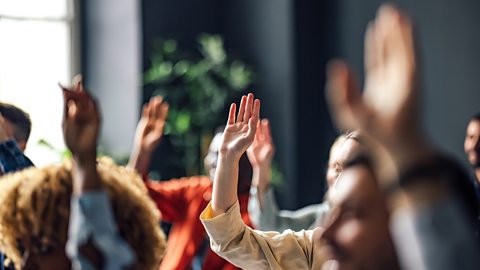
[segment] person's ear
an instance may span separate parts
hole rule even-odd
[[[26,148],[26,144],[27,144],[25,140],[19,140],[21,141],[17,141],[17,143],[21,151],[24,152]]]

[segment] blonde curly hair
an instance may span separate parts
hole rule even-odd
[[[72,192],[71,161],[67,161],[60,165],[51,165],[41,169],[31,168],[15,173],[3,176],[0,182],[0,241],[0,249],[14,264],[17,269],[21,269],[22,253],[19,242],[23,239],[37,239],[46,240],[51,243],[65,244],[67,238],[70,209],[70,200]],[[111,200],[112,209],[121,235],[135,252],[136,262],[132,269],[144,270],[149,269],[157,269],[164,254],[165,246],[165,236],[159,225],[160,215],[155,205],[149,198],[148,192],[141,179],[134,171],[116,165],[109,159],[103,158],[98,161],[97,169],[104,188]]]

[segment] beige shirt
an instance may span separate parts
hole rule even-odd
[[[274,269],[321,269],[322,261],[319,248],[314,245],[314,236],[321,232],[319,228],[312,230],[304,230],[297,232],[287,230],[282,233],[276,232],[265,232],[254,230],[244,224],[240,215],[238,201],[224,214],[213,217],[213,212],[210,203],[202,213],[200,218],[209,236],[212,250],[238,267],[249,270]]]

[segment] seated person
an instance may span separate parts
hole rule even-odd
[[[22,152],[24,152],[30,135],[32,123],[30,117],[28,113],[17,107],[11,104],[5,103],[0,103],[0,113],[3,117],[5,132],[15,140]]]
[[[151,197],[162,214],[162,220],[173,225],[168,236],[168,243],[166,253],[160,267],[163,270],[180,269],[203,269],[207,270],[214,269],[238,269],[208,249],[208,239],[205,231],[198,217],[211,199],[212,181],[217,165],[217,158],[223,129],[216,133],[210,145],[208,155],[204,158],[206,169],[210,176],[195,176],[165,181],[155,181],[147,178],[152,154],[161,140],[164,126],[168,111],[168,104],[159,97],[154,97],[144,106],[142,116],[137,127],[133,151],[128,166],[135,169],[144,177],[146,186]],[[237,196],[239,197],[241,218],[250,227],[250,221],[247,208],[249,193],[252,177],[252,169],[246,155],[241,156],[238,174],[239,179]]]
[[[249,95],[248,100],[242,99],[237,118],[235,103],[231,108],[222,141],[212,195],[212,200],[202,214],[201,219],[210,237],[213,250],[236,265],[246,269],[320,269],[326,260],[331,260],[330,269],[455,269],[477,269],[480,262],[479,252],[465,214],[465,206],[458,201],[463,196],[451,184],[462,174],[459,166],[438,154],[427,144],[418,119],[418,93],[416,83],[416,63],[412,25],[408,17],[390,5],[385,5],[380,8],[375,21],[370,24],[365,38],[366,88],[362,97],[348,68],[342,62],[334,62],[329,67],[327,92],[332,112],[338,126],[344,129],[362,130],[362,152],[350,158],[339,177],[337,186],[328,198],[332,207],[331,216],[325,228],[317,228],[311,231],[264,232],[253,230],[243,224],[238,214],[238,203],[235,195],[237,164],[240,156],[253,142],[259,117],[260,102]]]
[[[21,169],[32,166],[34,164],[23,154],[31,131],[31,121],[29,115],[19,108],[13,105],[5,103],[0,103],[0,123],[1,127],[0,136],[0,174],[12,172]]]
[[[63,127],[65,141],[73,156],[73,160],[60,165],[51,165],[41,169],[32,168],[4,176],[0,181],[0,205],[0,248],[14,264],[16,269],[83,269],[157,269],[164,252],[165,244],[164,235],[158,225],[160,216],[153,203],[146,198],[147,192],[140,178],[126,169],[104,161],[96,162],[96,148],[99,126],[99,117],[95,103],[80,84],[75,84],[74,90],[64,89],[65,105]]]
[[[256,172],[260,166],[269,166],[262,171],[269,172],[271,159],[266,159],[263,163],[257,162],[253,162],[249,155],[253,167],[254,175],[252,182],[252,188],[249,203],[249,211],[250,217],[255,228],[262,230],[282,231],[288,229],[294,230],[309,229],[324,225],[330,209],[327,200],[319,204],[310,205],[294,211],[284,210],[279,210],[275,199],[273,190],[270,187],[270,175],[260,176]],[[330,151],[326,178],[329,189],[334,187],[336,179],[342,168],[343,161],[338,159],[338,153],[344,145],[345,140],[351,138],[356,139],[354,133],[347,134],[338,136],[332,145]],[[261,136],[256,135],[251,147],[247,151],[247,155],[253,151],[263,151],[268,153],[268,149],[273,149],[273,144],[270,135],[270,128],[268,122],[261,121],[257,134],[266,134]],[[267,130],[266,132],[261,130]]]

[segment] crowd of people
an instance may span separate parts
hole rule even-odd
[[[341,134],[331,146],[326,179],[328,190],[323,202],[294,211],[279,210],[271,185],[271,165],[275,152],[269,121],[260,117],[261,102],[250,93],[231,105],[225,126],[217,130],[205,158],[206,175],[159,181],[148,177],[152,156],[162,139],[169,106],[161,97],[154,97],[144,106],[135,136],[133,149],[127,166],[119,166],[107,158],[97,158],[97,146],[101,122],[97,102],[84,87],[81,77],[76,77],[70,87],[61,86],[64,102],[62,129],[65,143],[72,154],[72,159],[38,169],[24,154],[31,127],[29,114],[10,104],[0,103],[0,250],[2,269],[109,269],[213,270],[218,269],[308,269],[329,270],[462,269],[480,269],[479,233],[480,169],[480,114],[472,116],[466,130],[464,150],[473,171],[473,177],[454,159],[432,144],[424,131],[419,115],[421,90],[413,26],[409,17],[392,5],[382,5],[365,33],[365,83],[362,92],[348,64],[338,60],[329,62],[325,90],[333,120]],[[160,222],[169,222],[172,227],[167,237],[161,229]],[[319,190],[319,200],[324,192]]]

